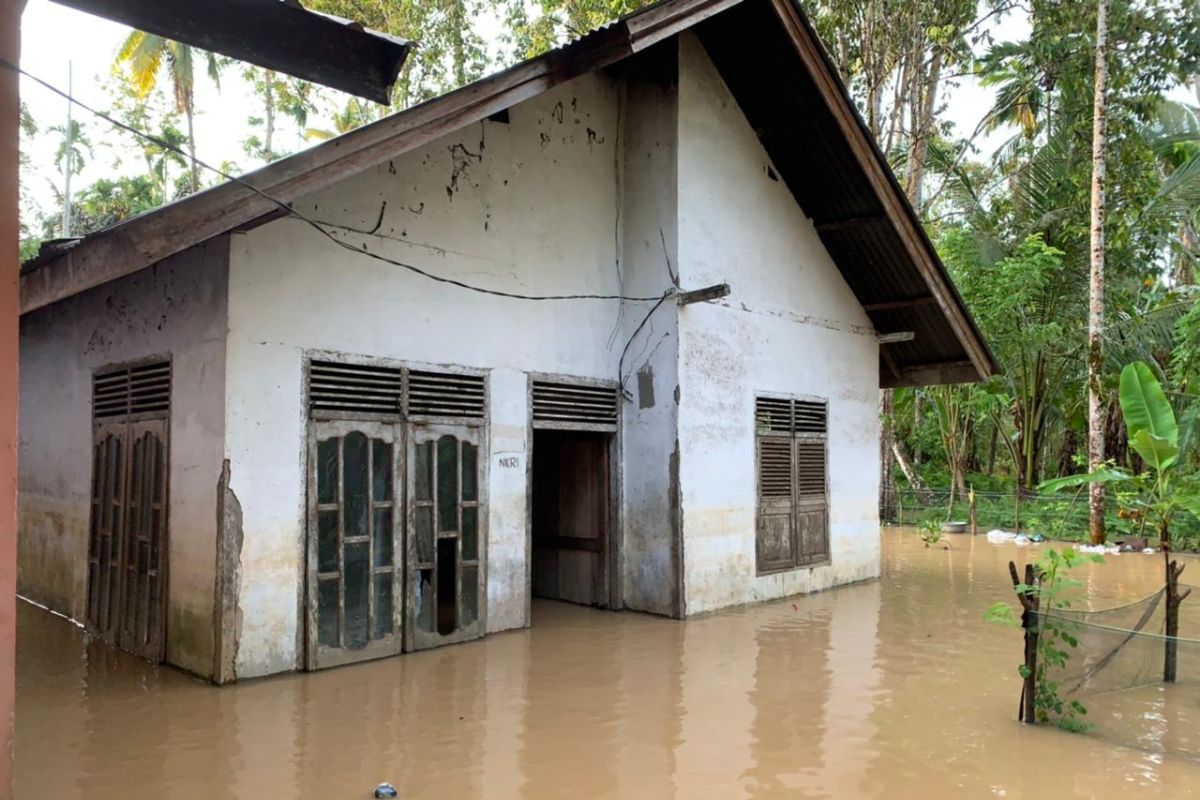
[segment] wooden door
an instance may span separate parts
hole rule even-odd
[[[122,612],[119,643],[122,648],[152,660],[160,660],[164,655],[164,623],[166,592],[167,486],[168,469],[167,419],[152,419],[130,423],[129,427],[126,519],[126,530],[122,545]]]
[[[535,596],[600,607],[609,606],[608,577],[609,545],[609,459],[610,433],[544,430],[535,432],[533,457],[532,530],[532,591]]]
[[[94,428],[92,495],[89,532],[89,556],[87,622],[89,630],[110,644],[118,645],[119,621],[121,617],[121,581],[123,572],[121,562],[124,545],[126,500],[128,423],[122,421],[98,424]]]
[[[364,421],[325,421],[312,423],[309,444],[308,496],[306,667],[311,670],[400,653],[403,644],[401,519],[402,503],[401,440],[398,425]]]
[[[482,476],[478,428],[462,426],[425,425],[412,427],[409,437],[409,494],[407,550],[408,564],[408,647],[413,651],[476,638],[484,633],[485,578],[483,569],[485,536],[484,507],[480,499]]]
[[[162,661],[165,655],[165,620],[168,532],[168,420],[162,417],[141,420],[99,423],[95,427],[89,555],[88,627],[106,642],[153,661]]]

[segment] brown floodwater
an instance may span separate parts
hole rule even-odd
[[[994,600],[1012,598],[1006,562],[1036,552],[965,536],[947,537],[951,550],[925,549],[911,532],[885,531],[883,577],[878,581],[681,622],[632,613],[613,613],[549,602],[534,602],[533,628],[477,642],[319,673],[290,675],[221,689],[88,642],[77,626],[24,603],[18,617],[16,788],[19,798],[368,798],[377,782],[392,781],[403,798],[770,798],[1185,797],[1200,793],[1200,750],[1190,740],[1200,716],[1200,693],[1154,687],[1129,693],[1085,736],[1017,723],[1021,632],[983,623],[980,615]],[[1084,569],[1089,604],[1099,608],[1144,596],[1161,585],[1162,558],[1126,554]]]

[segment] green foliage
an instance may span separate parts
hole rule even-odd
[[[1147,471],[1134,474],[1108,466],[1085,475],[1078,475],[1046,481],[1041,487],[1046,492],[1089,483],[1114,483],[1125,491],[1120,496],[1122,504],[1134,510],[1135,516],[1154,525],[1164,546],[1173,544],[1172,524],[1176,514],[1182,510],[1200,517],[1200,475],[1179,470],[1180,432],[1174,412],[1157,378],[1145,363],[1137,362],[1124,367],[1120,377],[1120,405],[1131,446],[1149,467]]]
[[[942,535],[940,523],[933,520],[926,520],[918,525],[918,533],[926,548],[936,544],[941,541]]]

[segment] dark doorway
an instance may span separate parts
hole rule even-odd
[[[612,435],[607,433],[563,430],[534,430],[531,519],[532,525],[532,592],[534,596],[600,607],[609,607],[610,513],[610,446]]]

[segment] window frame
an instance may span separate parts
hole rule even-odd
[[[755,503],[754,532],[756,578],[826,566],[832,563],[829,516],[830,512],[829,443],[829,398],[815,395],[756,392],[753,397]],[[789,530],[792,558],[786,562],[775,561],[765,565],[762,551],[765,511],[763,488],[762,443],[768,439],[781,440],[789,442],[790,498]],[[799,488],[800,477],[797,465],[798,443],[817,443],[822,445],[823,490],[820,495],[801,495]],[[763,401],[786,401],[789,405],[788,431],[760,430],[759,425],[759,404]],[[822,514],[821,529],[824,545],[822,553],[812,557],[806,555],[803,549],[802,514],[811,515]],[[824,432],[797,431],[795,423],[797,403],[821,404],[824,408]]]

